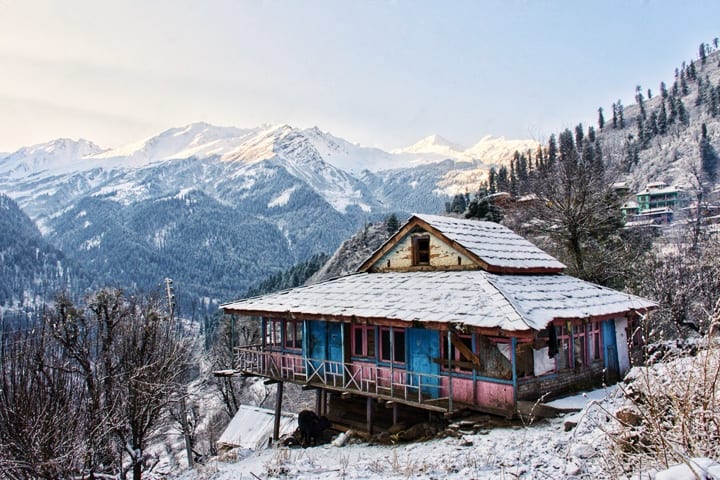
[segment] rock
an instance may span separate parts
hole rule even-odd
[[[351,429],[339,435],[332,441],[332,445],[336,447],[341,447],[345,445],[352,437],[354,433]]]
[[[592,446],[583,444],[579,444],[572,447],[571,451],[571,455],[578,458],[583,459],[587,459],[595,456],[596,452]]]
[[[580,466],[575,463],[575,462],[571,460],[566,463],[565,468],[565,474],[569,476],[573,476],[578,475],[581,471],[581,470]]]
[[[628,406],[626,407],[622,407],[618,409],[615,415],[619,421],[626,425],[633,426],[639,426],[642,422],[642,414],[634,407]]]
[[[571,431],[571,430],[577,426],[577,423],[578,422],[569,420],[564,422],[564,431],[567,432]]]

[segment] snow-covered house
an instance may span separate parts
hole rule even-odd
[[[520,400],[535,399],[544,394],[558,395],[568,390],[622,375],[629,367],[633,328],[639,315],[656,306],[651,301],[590,283],[563,274],[564,265],[506,227],[495,223],[416,214],[352,275],[223,305],[224,313],[260,317],[263,333],[261,344],[237,347],[236,373],[257,375],[281,382],[291,382],[318,389],[318,413],[346,417],[363,411],[349,406],[352,399],[364,407],[369,430],[374,416],[391,410],[394,423],[404,406],[445,413],[464,408],[513,416]]]

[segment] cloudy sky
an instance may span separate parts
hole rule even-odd
[[[502,0],[495,1],[351,0],[121,0],[0,0],[0,152],[61,137],[87,138],[105,147],[117,146],[195,121],[242,127],[281,123],[302,127],[316,126],[354,142],[385,148],[406,146],[433,132],[468,146],[486,135],[543,140],[552,132],[581,122],[595,122],[598,105],[607,109],[615,99],[631,104],[636,85],[657,90],[660,80],[672,81],[674,68],[698,55],[698,45],[720,36],[720,3],[716,0],[626,0],[622,1]]]

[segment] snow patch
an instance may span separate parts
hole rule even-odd
[[[268,203],[267,208],[281,207],[287,205],[293,192],[298,188],[294,186],[282,192],[276,197]]]

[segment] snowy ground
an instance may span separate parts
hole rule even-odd
[[[184,480],[212,479],[217,480],[265,478],[312,479],[433,479],[596,478],[607,478],[601,453],[607,450],[605,435],[599,426],[607,421],[604,408],[612,409],[620,403],[616,389],[611,388],[564,399],[555,406],[564,408],[585,407],[583,411],[525,426],[519,425],[508,428],[495,428],[459,438],[449,437],[430,441],[389,446],[375,446],[364,443],[353,443],[340,447],[325,445],[305,449],[284,447],[238,453],[238,459],[218,460],[178,477]],[[578,422],[577,427],[565,432],[567,421]]]

